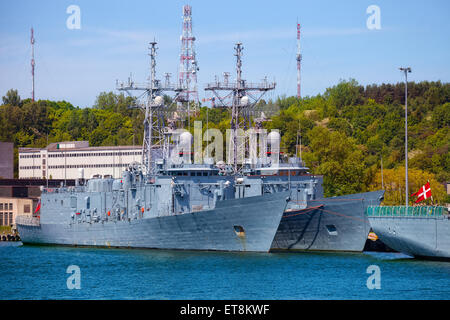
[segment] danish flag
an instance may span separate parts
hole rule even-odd
[[[418,199],[414,202],[417,203],[424,200],[429,198],[432,196],[429,182],[428,182],[423,186],[422,186],[418,192],[411,194],[411,196],[416,196],[417,198]]]

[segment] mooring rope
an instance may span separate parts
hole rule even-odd
[[[319,208],[322,206],[317,206],[315,207],[311,207],[307,209],[306,208],[304,209],[300,209],[303,211],[295,214],[287,215],[286,215],[281,218],[285,218],[299,215],[307,213],[312,210],[314,210]]]

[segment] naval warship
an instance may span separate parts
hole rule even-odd
[[[275,165],[269,164],[250,167],[246,170],[242,181],[238,187],[245,189],[245,193],[251,196],[290,191],[290,200],[282,218],[273,242],[271,246],[271,250],[296,250],[362,252],[370,230],[370,223],[365,214],[368,206],[379,205],[383,199],[384,190],[326,198],[323,195],[323,177],[309,174],[308,168],[303,165],[300,158],[292,157],[286,162],[281,162]],[[267,140],[274,140],[273,136]]]
[[[143,170],[137,164],[124,171],[122,179],[115,179],[108,177],[89,179],[85,185],[42,190],[40,218],[17,217],[17,227],[23,244],[52,244],[88,246],[199,250],[242,251],[268,252],[284,211],[289,192],[279,193],[271,195],[242,198],[236,198],[234,190],[235,176],[219,176],[219,169],[206,165],[178,168],[167,168],[165,172],[152,176],[143,174]]]
[[[140,86],[130,81],[125,84],[118,84],[118,90],[144,90],[148,96],[146,103],[138,106],[145,110],[143,152],[142,164],[134,163],[123,172],[122,178],[116,180],[110,176],[94,177],[88,180],[77,179],[76,186],[51,189],[43,189],[39,217],[18,217],[17,226],[22,242],[26,244],[48,244],[88,246],[199,250],[268,252],[289,199],[289,191],[242,197],[235,191],[238,178],[231,170],[211,164],[192,164],[189,156],[181,159],[167,155],[175,149],[171,143],[175,131],[172,122],[165,126],[166,107],[162,95],[164,91],[175,91],[179,97],[186,89],[163,84],[155,78],[156,54],[156,42],[151,42],[151,73],[149,85]],[[192,144],[192,136],[188,131],[178,136],[178,143]],[[158,159],[153,156],[155,149],[161,151],[162,158]]]
[[[272,195],[281,192],[289,192],[290,200],[282,218],[273,242],[271,246],[271,250],[298,250],[362,252],[370,230],[370,224],[365,214],[368,205],[379,205],[383,199],[384,190],[325,198],[323,192],[323,176],[311,175],[299,157],[285,157],[280,151],[280,133],[273,129],[268,135],[262,124],[268,120],[262,111],[257,118],[255,108],[258,101],[258,92],[264,92],[274,89],[275,84],[265,81],[261,84],[249,83],[242,79],[241,61],[242,49],[241,43],[237,43],[235,48],[236,64],[236,82],[230,82],[225,72],[223,82],[216,81],[206,85],[205,90],[213,92],[217,100],[223,104],[215,107],[224,107],[231,110],[231,128],[233,133],[230,139],[231,163],[235,174],[241,178],[237,179],[236,189],[237,197],[248,197]],[[248,131],[249,146],[239,141],[237,131],[241,128]],[[223,103],[223,96],[232,97],[230,105]],[[251,147],[251,141],[259,141],[259,154],[255,144]],[[237,165],[238,157],[241,161],[241,166]],[[218,93],[225,91],[222,96]]]
[[[450,215],[446,207],[438,206],[416,206],[407,208],[404,206],[370,206],[367,211],[367,215],[373,230],[382,242],[396,251],[404,253],[417,258],[427,259],[450,260]]]

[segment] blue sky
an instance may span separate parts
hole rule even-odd
[[[200,71],[198,77],[200,98],[205,97],[203,86],[225,71],[234,72],[234,43],[240,40],[244,44],[243,77],[249,81],[259,81],[266,75],[277,82],[277,89],[267,97],[275,98],[279,95],[296,95],[296,20],[302,24],[302,95],[315,95],[338,83],[340,79],[354,78],[363,85],[375,83],[395,83],[403,80],[398,66],[412,66],[411,81],[450,81],[449,53],[450,49],[450,1],[379,0],[253,1],[151,1],[108,1],[31,1],[0,1],[0,97],[10,88],[17,88],[23,99],[31,96],[30,56],[31,52],[29,41],[31,25],[35,28],[36,99],[66,100],[80,107],[92,106],[101,91],[114,91],[116,79],[126,80],[131,71],[136,82],[144,82],[149,74],[148,42],[155,38],[159,42],[157,73],[162,80],[164,72],[170,72],[175,80],[179,63],[182,6],[187,3],[193,6],[193,28]],[[81,30],[70,30],[66,27],[67,7],[74,4],[81,8]],[[366,26],[367,15],[366,10],[369,5],[378,5],[381,10],[381,30],[369,30]]]

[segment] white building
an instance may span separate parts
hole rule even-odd
[[[56,179],[75,179],[80,178],[80,169],[84,169],[84,179],[90,179],[94,175],[111,175],[115,178],[120,178],[127,166],[133,162],[142,162],[142,150],[141,146],[119,146],[97,147],[89,147],[88,141],[74,141],[70,142],[53,143],[43,149],[35,148],[19,148],[19,178]]]

